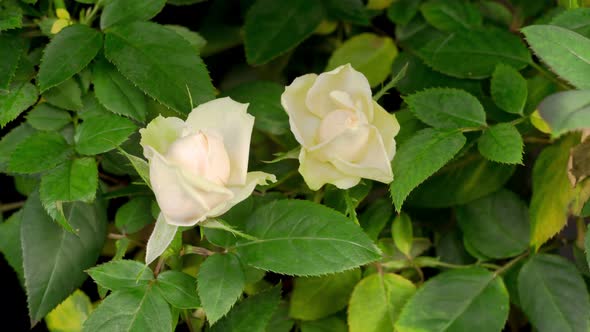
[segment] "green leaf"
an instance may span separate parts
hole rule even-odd
[[[170,308],[162,296],[151,287],[143,287],[139,288],[129,289],[115,292],[109,296],[97,307],[84,324],[82,332],[100,332],[104,331],[115,332],[157,332],[172,331],[172,317]]]
[[[52,106],[47,103],[40,103],[27,114],[27,122],[34,128],[39,130],[54,131],[61,129],[73,120],[70,115],[67,111]]]
[[[81,110],[83,106],[82,97],[82,92],[80,86],[74,78],[70,78],[56,86],[52,87],[43,93],[43,97],[48,103],[63,109],[77,111]]]
[[[23,82],[19,83],[12,83],[7,94],[0,94],[0,127],[4,127],[6,124],[15,119],[24,111],[34,104],[38,98],[38,92],[35,86],[28,82]]]
[[[432,88],[416,93],[405,98],[406,103],[408,104],[411,111],[416,117],[425,123],[436,128],[447,128],[452,129],[457,128],[486,126],[486,115],[482,105],[474,96],[462,90],[443,88]]]
[[[350,23],[365,26],[369,25],[369,16],[362,0],[324,0],[323,4],[325,7],[327,18],[334,20],[339,20]]]
[[[29,124],[23,123],[6,134],[0,139],[0,171],[7,172],[6,168],[7,168],[11,156],[18,146],[18,145],[24,141],[36,132]]]
[[[413,233],[412,222],[409,216],[404,213],[400,213],[394,220],[392,224],[392,237],[394,242],[396,246],[401,252],[407,256],[409,256],[411,252],[413,239]]]
[[[497,64],[502,63],[509,65],[517,69],[521,69],[525,67],[532,61],[528,50],[519,38],[506,30],[492,27],[486,27],[477,29],[457,31],[447,36],[442,36],[433,40],[419,50],[418,55],[430,66],[436,70],[448,75],[460,78],[482,79],[491,76]]]
[[[579,143],[579,135],[569,135],[560,140],[559,142],[543,150],[535,162],[532,175],[532,196],[530,206],[531,234],[530,244],[537,249],[546,241],[555,235],[566,225],[570,209],[575,201],[581,188],[573,188],[567,174],[570,149]]]
[[[575,32],[561,27],[550,25],[534,25],[521,29],[521,30],[530,46],[536,55],[554,71],[558,76],[571,83],[579,89],[590,89],[590,39],[587,38]]]
[[[317,4],[315,0],[293,0],[285,3],[272,0],[257,0],[247,12],[244,29],[245,35],[244,39],[247,63],[254,65],[261,65],[290,50],[299,44],[313,33],[320,24],[324,15],[322,6]]]
[[[408,205],[413,207],[432,208],[438,208],[447,207],[464,204],[492,193],[503,187],[515,171],[515,165],[507,165],[491,162],[476,154],[469,154],[464,157],[457,160],[451,163],[429,179],[412,192],[408,199]],[[445,195],[441,195],[442,191]]]
[[[590,91],[584,90],[576,91],[564,91],[553,94],[545,98],[538,107],[541,117],[547,122],[551,129],[551,133],[553,137],[557,137],[568,131],[573,131],[583,129],[590,127]]]
[[[38,82],[41,92],[43,92],[67,80],[87,66],[103,46],[103,41],[102,34],[86,25],[80,24],[74,24],[63,29],[54,37],[51,40],[45,49],[41,62],[38,75]]]
[[[328,316],[337,312],[346,307],[353,289],[361,278],[361,272],[358,268],[326,276],[308,277],[299,277],[294,279],[294,284],[290,301],[289,316],[296,319],[307,320],[316,320]]]
[[[131,288],[142,287],[147,286],[154,278],[153,274],[150,268],[144,264],[140,262],[132,260],[115,260],[99,265],[87,270],[87,272],[96,283],[102,287],[115,291]]]
[[[525,203],[515,194],[506,190],[501,190],[492,194],[456,208],[456,216],[465,239],[478,251],[488,257],[495,258],[504,258],[517,255],[527,250],[530,231],[528,209]]]
[[[513,15],[511,11],[506,4],[500,3],[493,0],[481,0],[478,4],[479,9],[482,14],[484,18],[495,23],[503,25],[509,27],[513,19]]]
[[[462,79],[451,77],[435,71],[423,63],[421,59],[410,53],[402,52],[395,59],[392,71],[397,72],[407,63],[407,73],[396,85],[396,89],[402,94],[412,94],[433,87],[445,87],[465,90],[474,95],[482,95],[481,82],[474,80]]]
[[[13,214],[6,220],[0,224],[0,251],[4,256],[5,259],[14,270],[21,284],[24,285],[24,278],[23,263],[20,230],[22,222],[22,209]]]
[[[590,230],[587,229],[586,232],[584,243],[584,247],[587,264],[590,266]],[[583,208],[586,210],[588,206],[588,202],[587,202],[585,207]],[[4,250],[0,248],[0,251],[4,251]],[[584,216],[587,216],[587,214],[584,214]],[[590,225],[587,227],[590,228]]]
[[[136,21],[146,21],[152,18],[162,10],[167,0],[148,0],[138,1],[118,0],[114,0],[106,3],[103,9],[100,20],[100,27],[103,30],[115,25],[119,25]]]
[[[22,10],[19,6],[12,2],[8,1],[3,1],[0,5],[0,31],[4,31],[6,30],[18,28],[22,26],[22,22],[23,16]]]
[[[41,182],[40,194],[43,201],[77,201],[77,200],[90,202],[94,200],[98,185],[98,169],[94,158],[81,158],[69,160],[43,176]]]
[[[486,158],[492,161],[509,164],[522,164],[522,160],[524,144],[521,135],[514,125],[507,123],[502,123],[487,128],[478,140],[478,148],[481,154]]]
[[[15,34],[10,34],[4,33],[0,35],[0,45],[4,45],[0,50],[0,58],[3,59],[0,65],[0,92],[9,89],[10,84],[16,73],[19,62],[25,51],[25,39]],[[2,20],[2,13],[0,13],[0,30],[1,32]]]
[[[239,102],[249,103],[248,112],[257,118],[254,124],[255,128],[265,133],[273,135],[282,135],[290,132],[289,121],[287,114],[280,104],[281,96],[285,88],[277,83],[265,81],[255,81],[242,84],[224,93]]]
[[[395,326],[397,331],[401,332],[418,331],[440,332],[447,331],[468,331],[491,332],[501,331],[508,317],[509,305],[508,293],[501,278],[490,272],[481,268],[474,267],[444,272],[432,278],[420,288],[404,307]]]
[[[387,198],[380,198],[369,204],[363,213],[360,214],[359,218],[359,222],[364,231],[373,241],[377,240],[379,235],[393,214],[393,207],[390,200]]]
[[[326,318],[314,321],[303,321],[300,325],[301,332],[347,332],[348,328],[346,322],[338,317],[339,316],[335,315]]]
[[[438,0],[430,0],[420,6],[420,10],[427,22],[436,28],[443,31],[455,31],[465,29],[469,30],[478,27],[482,26],[482,17],[476,5],[472,3],[459,0],[446,0],[442,1]]]
[[[118,209],[115,216],[115,223],[118,228],[125,233],[134,233],[140,230],[149,224],[153,222],[150,209],[152,202],[152,197],[136,197],[133,198]]]
[[[395,274],[389,273],[382,274],[378,273],[369,276],[360,281],[356,286],[351,296],[348,311],[348,324],[350,328],[350,332],[369,332],[394,331],[394,325],[403,307],[407,301],[415,292],[416,288],[409,280]]]
[[[392,3],[389,7],[387,11],[387,17],[393,22],[397,25],[406,25],[414,18],[418,11],[420,5],[420,1],[414,0],[397,0]]]
[[[343,271],[380,259],[379,251],[358,225],[343,215],[319,204],[298,200],[282,200],[270,202],[259,208],[248,218],[245,229],[246,233],[258,239],[254,240],[242,240],[236,245],[239,255],[246,264],[262,269],[284,274],[297,275],[318,275]],[[273,255],[267,255],[271,251]]]
[[[94,266],[99,256],[106,237],[106,227],[107,223],[104,205],[96,203],[92,205],[78,202],[66,205],[64,209],[66,217],[77,231],[76,235],[68,232],[52,221],[43,209],[37,193],[33,193],[29,197],[23,209],[21,229],[21,237],[23,252],[23,263],[30,319],[33,323],[37,322],[61,302],[86,279],[85,269]]]
[[[171,270],[168,270],[158,275],[156,287],[164,298],[173,306],[180,309],[193,309],[201,306],[200,300],[197,294],[196,279],[193,277],[185,273]]]
[[[151,188],[149,177],[149,166],[147,162],[143,159],[139,157],[132,155],[128,153],[122,149],[119,149],[119,152],[128,159],[134,169],[147,186]]]
[[[269,323],[266,328],[266,331],[271,332],[269,331],[278,332],[290,332],[296,322],[288,316],[288,303],[281,301],[278,307],[275,311]]]
[[[80,125],[77,128],[75,136],[76,146],[76,151],[82,154],[89,155],[93,155],[103,153],[113,149],[128,139],[131,134],[137,130],[137,126],[131,121],[119,116],[106,114],[104,115],[98,115],[87,119]]]
[[[562,257],[545,254],[533,256],[522,268],[518,277],[518,291],[520,298],[521,307],[530,320],[532,324],[539,332],[562,331],[587,331],[590,327],[590,301],[585,282],[574,265]]]
[[[363,33],[354,36],[343,43],[334,51],[328,61],[326,71],[332,70],[338,67],[349,63],[357,70],[364,74],[368,80],[371,87],[376,87],[381,83],[390,75],[393,62],[398,53],[397,49],[392,39],[388,37],[382,37],[372,33]]]
[[[394,179],[390,186],[390,190],[393,201],[398,212],[401,211],[403,203],[410,192],[447,163],[462,148],[466,141],[466,139],[461,132],[455,131],[441,131],[433,129],[425,129],[420,131],[401,146],[397,152],[392,163]]]
[[[211,332],[240,332],[244,331],[253,332],[265,332],[274,312],[276,311],[280,301],[281,287],[274,287],[268,290],[249,297],[237,304],[235,308],[230,311],[228,315],[221,320],[211,328]]]
[[[9,171],[17,173],[35,173],[50,169],[67,160],[72,153],[71,146],[68,145],[63,136],[55,132],[37,132],[26,139],[18,145],[10,157],[9,164]]]
[[[200,53],[207,43],[207,41],[200,34],[180,25],[165,25],[165,27],[170,29],[174,31],[188,41],[189,43],[197,53]]]
[[[148,22],[134,22],[129,24],[111,27],[106,33],[105,42],[105,56],[113,63],[123,75],[146,93],[163,104],[182,114],[187,114],[194,107],[214,98],[214,90],[205,66],[190,44],[183,37],[163,26]]]
[[[585,37],[590,38],[590,8],[579,8],[577,9],[564,11],[556,16],[551,20],[551,24],[565,28],[573,31]]]
[[[130,117],[141,122],[145,122],[147,113],[147,104],[145,95],[130,82],[118,72],[116,68],[105,60],[101,60],[96,62],[93,68],[93,75],[94,91],[99,102],[107,109],[113,113]],[[117,1],[121,3],[127,1]]]
[[[494,102],[502,109],[507,112],[522,115],[527,98],[528,91],[527,88],[527,82],[518,71],[511,67],[500,63],[496,68],[492,76],[491,85],[491,92]]]
[[[197,276],[198,294],[210,324],[213,324],[226,314],[238,299],[242,292],[245,285],[245,279],[241,264],[237,257],[232,254],[214,254],[206,259],[201,265]]]
[[[90,298],[85,293],[78,289],[63,302],[60,304],[45,317],[45,322],[50,332],[68,332],[81,331],[84,322],[93,310],[93,307]]]

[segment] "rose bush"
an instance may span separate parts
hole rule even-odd
[[[219,216],[249,196],[257,185],[266,184],[267,180],[276,181],[274,175],[261,172],[247,172],[250,142],[255,117],[247,114],[248,104],[241,104],[227,97],[205,103],[192,110],[186,121],[173,117],[164,118],[160,116],[155,119],[145,128],[140,130],[142,147],[149,162],[149,174],[150,182],[165,221],[170,225],[183,226],[191,226],[209,217]]]
[[[363,178],[389,183],[394,179],[390,163],[395,154],[396,146],[395,137],[399,131],[399,125],[394,115],[390,114],[372,99],[372,93],[368,81],[364,75],[348,64],[319,75],[309,74],[297,78],[287,87],[281,97],[281,103],[288,114],[291,130],[301,146],[299,157],[300,164],[299,171],[307,184],[313,190],[317,190],[325,184],[330,183],[341,189],[347,189],[356,185]]]

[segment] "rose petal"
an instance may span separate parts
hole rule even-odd
[[[227,185],[243,185],[246,180],[250,142],[254,121],[254,117],[247,113],[248,104],[239,103],[228,97],[210,101],[195,108],[189,115],[186,122],[189,127],[195,131],[199,130],[217,132],[223,137],[223,143],[229,157],[231,169]]]
[[[330,183],[341,189],[347,189],[354,186],[360,182],[361,178],[356,176],[352,176],[345,174],[336,168],[329,162],[322,162],[314,158],[308,154],[305,149],[302,149],[299,156],[300,163],[299,170],[309,188],[312,190],[319,190],[325,183]]]
[[[312,74],[308,74],[296,78],[290,85],[285,88],[285,92],[281,96],[281,104],[286,111],[289,117],[290,128],[298,142],[305,147],[309,147],[317,144],[316,137],[318,129],[320,125],[320,119],[308,110],[305,100],[308,92],[318,75]]]
[[[164,252],[173,240],[178,228],[178,226],[171,225],[170,223],[166,221],[164,216],[161,212],[156,221],[154,229],[151,234],[147,244],[146,251],[146,256],[145,258],[146,264],[150,264]]]
[[[183,129],[185,128],[185,123],[181,119],[174,117],[165,118],[161,116],[158,116],[147,125],[147,127],[139,130],[141,137],[140,143],[144,149],[144,155],[149,161],[152,157],[150,150],[146,147],[150,147],[161,154],[165,154],[167,151],[169,146],[182,136]]]
[[[216,217],[221,215],[227,212],[234,206],[244,200],[248,198],[253,192],[257,185],[266,185],[270,182],[273,183],[277,181],[275,175],[258,171],[253,172],[248,172],[247,175],[246,184],[243,186],[231,187],[227,188],[233,192],[233,198],[229,200],[215,209],[207,213],[207,217]]]
[[[356,127],[354,128],[346,128],[337,135],[328,141],[322,143],[306,150],[317,159],[321,161],[329,161],[338,158],[353,163],[361,160],[364,156],[366,151],[371,129],[374,126],[366,125]]]
[[[373,180],[385,183],[390,183],[393,179],[393,175],[391,167],[390,159],[386,152],[382,138],[377,128],[371,126],[369,136],[362,159],[355,162],[351,162],[342,158],[336,158],[330,162],[341,172],[350,176],[356,176]]]
[[[164,157],[154,150],[153,155],[150,165],[150,181],[158,203],[168,223],[180,226],[191,226],[204,219],[209,211],[233,197],[233,193],[227,189],[204,179],[192,176],[187,172],[167,162]]]
[[[306,101],[307,108],[313,113],[322,118],[328,113],[341,107],[343,100],[341,97],[343,92],[347,94],[353,102],[357,109],[361,110],[366,116],[369,122],[373,122],[373,108],[372,93],[368,81],[364,75],[353,68],[350,64],[346,64],[335,69],[329,72],[323,73],[318,76],[307,94]],[[332,91],[338,91],[337,95],[332,95]],[[338,96],[337,100],[333,99]]]
[[[390,162],[393,158],[396,150],[396,143],[394,137],[399,133],[400,127],[399,123],[396,118],[394,114],[388,113],[385,109],[375,102],[374,103],[374,118],[373,125],[378,129],[383,141],[384,147]]]

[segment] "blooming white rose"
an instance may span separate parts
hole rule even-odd
[[[319,75],[309,74],[296,78],[291,85],[287,86],[281,98],[281,102],[289,117],[291,130],[297,140],[302,146],[299,157],[300,164],[299,171],[310,188],[315,191],[325,184],[330,183],[342,189],[347,189],[358,184],[361,178],[365,178],[387,183],[394,180],[390,163],[394,156],[396,149],[395,137],[399,131],[399,124],[394,116],[386,111],[372,99],[372,93],[366,77],[348,64]]]
[[[262,172],[247,172],[250,140],[255,118],[246,112],[248,105],[236,102],[229,98],[222,98],[205,103],[192,110],[186,121],[173,117],[164,118],[160,116],[155,119],[145,128],[140,130],[144,154],[149,162],[149,172],[151,185],[161,210],[162,216],[168,224],[178,226],[190,226],[209,217],[219,216],[250,195],[257,184],[266,184],[266,180],[277,181],[273,175]]]

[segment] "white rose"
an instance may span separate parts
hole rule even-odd
[[[266,184],[267,180],[275,181],[274,175],[261,172],[247,172],[250,140],[255,118],[246,112],[248,105],[236,102],[229,98],[222,98],[205,103],[192,110],[186,121],[174,117],[164,118],[160,116],[150,122],[146,128],[140,130],[144,154],[149,162],[150,181],[163,217],[168,224],[178,226],[191,226],[210,217],[218,216],[228,211],[231,207],[250,196],[257,184]]]
[[[347,189],[358,184],[361,178],[365,178],[387,183],[394,181],[390,162],[393,158],[396,150],[395,137],[399,131],[399,124],[394,116],[386,111],[372,99],[372,93],[366,77],[348,64],[319,75],[309,74],[296,78],[291,85],[287,86],[281,98],[281,102],[289,116],[291,130],[302,147],[299,157],[300,164],[299,171],[310,188],[315,191],[325,184],[330,183],[342,189]]]

